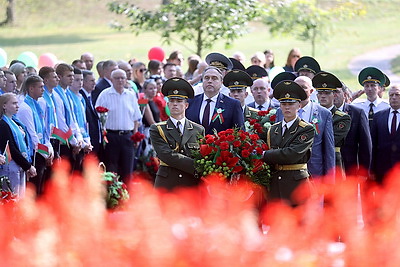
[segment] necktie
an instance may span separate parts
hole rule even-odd
[[[286,123],[282,129],[282,137],[284,135],[287,129],[287,126]]]
[[[299,113],[299,117],[302,119],[303,119],[303,115],[304,111],[301,107],[298,112]]]
[[[203,126],[206,130],[207,131],[209,124],[210,108],[210,103],[212,100],[210,99],[206,99],[207,103],[204,110],[203,114],[202,123]]]
[[[399,113],[395,110],[394,112],[393,110],[393,116],[391,124],[391,136],[394,136],[396,134],[397,126],[396,128],[397,124],[397,113]]]
[[[177,121],[177,129],[179,133],[180,136],[182,136],[181,126],[181,122],[179,121]]]
[[[370,103],[369,107],[370,107],[368,115],[369,124],[370,128],[373,120],[373,118],[374,113],[373,108],[374,104],[372,103]]]
[[[257,109],[261,111],[263,108],[262,104],[261,106],[260,104],[257,108],[259,108]]]
[[[88,98],[89,105],[92,110],[94,110],[93,104],[92,101],[91,95],[89,95]]]

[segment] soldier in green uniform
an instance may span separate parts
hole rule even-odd
[[[200,148],[197,139],[199,135],[204,135],[204,127],[185,118],[185,111],[188,107],[187,98],[194,98],[194,92],[192,87],[186,80],[179,78],[171,78],[165,82],[162,88],[162,93],[169,98],[168,106],[170,110],[170,118],[166,121],[154,124],[150,128],[150,136],[152,144],[160,161],[160,166],[156,176],[155,183],[155,188],[164,188],[168,190],[172,190],[178,187],[189,187],[198,185],[200,179],[195,176],[194,160],[191,157],[191,150]]]
[[[341,156],[341,147],[345,144],[345,139],[350,129],[351,123],[351,119],[349,115],[339,110],[334,104],[334,92],[341,88],[342,84],[338,78],[334,75],[330,73],[326,72],[321,72],[314,76],[313,81],[313,87],[317,90],[318,94],[317,96],[319,101],[320,105],[330,110],[332,114],[332,119],[334,135],[335,149],[335,159],[336,167],[344,168]]]
[[[253,85],[253,81],[249,74],[243,71],[239,70],[232,70],[225,75],[223,79],[223,83],[225,87],[227,87],[230,91],[229,96],[240,101],[244,116],[244,120],[249,119],[251,115],[251,112],[257,112],[258,110],[249,107],[245,104],[245,100],[248,95],[246,89]]]
[[[310,157],[315,131],[312,125],[299,118],[296,114],[300,108],[300,101],[305,100],[307,96],[304,90],[296,82],[285,80],[276,85],[273,95],[276,99],[280,101],[280,108],[284,117],[283,120],[271,126],[267,134],[267,142],[270,150],[264,151],[263,160],[272,166],[273,170],[270,184],[269,199],[281,199],[286,201],[293,206],[299,203],[293,198],[292,194],[297,187],[304,183],[309,183],[309,174],[307,168],[307,163]]]

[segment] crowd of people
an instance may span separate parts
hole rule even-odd
[[[0,174],[9,177],[13,190],[22,197],[28,181],[35,185],[37,194],[42,194],[47,180],[50,179],[54,160],[64,158],[70,162],[73,171],[81,171],[84,158],[91,153],[106,164],[107,171],[117,172],[125,183],[129,183],[134,171],[144,167],[149,157],[158,157],[161,165],[152,181],[155,186],[171,190],[181,186],[196,186],[200,181],[190,152],[199,149],[196,137],[238,127],[243,129],[251,114],[277,108],[277,121],[262,137],[269,147],[263,154],[263,160],[272,167],[270,197],[284,199],[293,204],[292,194],[298,186],[313,179],[320,179],[329,184],[334,184],[336,179],[345,179],[346,175],[356,175],[382,183],[386,174],[400,158],[398,125],[400,120],[397,116],[400,105],[400,87],[393,85],[389,91],[389,101],[382,99],[383,92],[390,84],[389,78],[377,68],[367,66],[359,73],[358,80],[363,89],[353,93],[336,75],[321,70],[319,63],[313,57],[301,56],[300,49],[294,48],[289,53],[285,66],[277,72],[272,51],[256,52],[251,58],[251,67],[244,67],[244,54],[238,51],[231,58],[219,53],[211,53],[203,60],[197,55],[188,57],[186,73],[182,69],[184,58],[181,52],[175,51],[163,62],[151,60],[146,64],[135,60],[125,61],[106,60],[96,62],[92,53],[84,53],[70,64],[60,63],[55,66],[45,66],[37,70],[15,59],[0,71],[0,100],[1,110],[0,133]],[[365,93],[366,99],[358,98]],[[137,133],[144,135],[143,141]]]

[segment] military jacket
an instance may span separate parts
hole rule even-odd
[[[150,138],[157,155],[161,162],[160,167],[157,173],[155,183],[155,187],[162,187],[170,190],[180,186],[194,186],[199,183],[199,179],[195,177],[194,161],[191,157],[191,151],[194,149],[199,149],[199,145],[197,141],[199,135],[204,135],[204,127],[189,120],[185,119],[184,131],[182,136],[171,120],[169,120],[151,125],[150,130]]]
[[[289,200],[291,203],[291,196],[293,192],[309,175],[306,165],[311,155],[311,148],[313,143],[315,131],[312,125],[298,118],[282,136],[282,121],[272,125],[267,134],[267,143],[270,148],[270,150],[264,152],[263,159],[266,163],[270,164],[272,168],[272,174],[270,186],[270,198],[276,198]]]
[[[339,110],[334,106],[331,110],[332,114],[332,119],[334,135],[335,147],[335,158],[336,166],[343,167],[340,148],[344,145],[345,141],[345,139],[350,129],[351,123],[351,119],[349,115]]]

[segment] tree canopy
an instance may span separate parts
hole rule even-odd
[[[138,34],[145,31],[152,31],[159,32],[163,40],[168,43],[175,41],[174,37],[178,36],[181,41],[193,41],[196,48],[191,50],[200,56],[205,48],[211,48],[216,41],[223,40],[228,47],[235,39],[243,35],[247,30],[247,23],[253,20],[260,15],[259,1],[255,0],[172,0],[169,4],[162,5],[159,10],[151,11],[144,10],[132,4],[124,3],[120,3],[116,1],[109,3],[109,8],[112,12],[125,15],[130,21],[130,28],[134,33]]]
[[[265,14],[263,21],[269,28],[270,32],[274,35],[279,33],[284,34],[291,34],[300,40],[310,42],[312,49],[312,55],[315,56],[315,49],[317,41],[327,40],[333,32],[335,22],[366,13],[363,7],[357,0],[334,0],[330,1],[306,0],[285,0],[281,1],[267,0]]]

